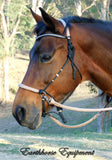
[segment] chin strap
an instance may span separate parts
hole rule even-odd
[[[64,110],[61,107],[57,107],[55,106],[57,108],[57,112],[54,111],[51,111],[46,113],[46,110],[45,110],[45,101],[47,101],[48,104],[49,104],[49,101],[50,99],[47,98],[47,96],[44,95],[44,96],[42,96],[42,117],[45,117],[47,115],[49,116],[51,113],[57,114],[61,119],[63,123],[67,123],[67,120],[65,119],[64,115],[63,115],[62,110]],[[54,106],[54,105],[53,106]]]

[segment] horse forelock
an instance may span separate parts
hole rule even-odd
[[[47,27],[43,21],[40,21],[39,23],[34,26],[33,34],[34,33],[36,35],[44,34],[47,28]]]
[[[57,34],[59,34],[59,32],[55,30],[54,26],[48,26],[42,21],[41,21],[36,25],[35,26],[33,32],[34,34],[39,36],[40,35],[44,34],[46,32],[51,32]]]

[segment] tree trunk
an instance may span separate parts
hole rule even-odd
[[[3,93],[4,93],[3,90],[3,85],[4,87],[3,80],[3,61],[4,60],[0,59],[0,104],[3,100],[3,96],[4,98]]]
[[[107,5],[108,7],[108,11],[109,9],[110,0],[101,0],[101,15],[100,16],[102,20],[106,20],[108,12],[107,14]],[[97,124],[97,132],[101,132],[99,133],[104,132],[104,125],[105,113],[103,113],[98,117]],[[99,108],[105,107],[104,106],[104,104],[106,100],[106,94],[104,94],[101,98],[100,96],[98,102]],[[103,93],[102,92],[99,88],[99,94]]]
[[[21,5],[20,10],[17,17],[16,18],[14,27],[10,30],[9,26],[10,20],[8,16],[9,12],[9,7],[11,4],[11,0],[3,0],[1,6],[0,10],[1,22],[1,30],[2,38],[0,37],[1,39],[0,40],[3,41],[2,47],[3,51],[3,57],[2,62],[0,66],[0,68],[2,68],[1,72],[0,70],[0,74],[2,78],[2,80],[0,77],[0,81],[2,82],[0,85],[0,98],[1,100],[1,97],[4,102],[9,101],[9,82],[8,78],[9,64],[8,60],[9,52],[10,48],[12,47],[11,45],[13,44],[15,35],[17,34],[17,29],[20,22],[20,19],[22,15],[22,11],[24,7],[24,3],[22,4]]]
[[[36,13],[41,16],[41,11],[40,13],[39,7],[43,8],[44,6],[44,0],[38,0],[38,1],[36,9]]]
[[[36,11],[37,1],[38,0],[32,0],[32,7],[33,11]]]
[[[39,7],[42,7],[43,9],[44,4],[44,0],[32,0],[32,7],[33,11],[34,11],[39,15],[41,15],[41,13],[39,9]]]
[[[81,8],[81,0],[76,0],[76,11],[78,16],[81,16],[82,15]]]
[[[98,117],[97,122],[97,132],[100,133],[104,132],[104,121],[105,115],[103,111],[102,114]],[[105,99],[104,101],[105,97],[105,93],[104,95],[98,98],[98,104],[99,108],[103,108],[104,107],[104,103]],[[102,94],[102,90],[99,89],[99,95],[101,95]]]
[[[7,102],[9,101],[9,80],[8,76],[9,66],[8,56],[6,56],[3,58],[4,70],[3,68],[4,72],[3,70],[4,76],[4,87],[5,91],[4,96],[4,101]]]
[[[9,100],[9,88],[8,73],[9,66],[8,61],[8,56],[4,56],[6,57],[2,57],[4,58],[0,60],[0,102],[8,102]]]
[[[107,16],[107,5],[109,0],[101,0],[101,16],[100,16],[102,20],[106,20]]]
[[[111,0],[108,0],[107,5],[107,20],[110,20],[110,16],[109,9]]]

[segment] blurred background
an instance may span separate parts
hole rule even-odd
[[[57,148],[63,145],[65,146],[74,147],[82,149],[94,149],[101,156],[101,160],[104,160],[103,157],[106,157],[110,160],[112,157],[112,116],[111,112],[107,112],[103,114],[96,120],[92,123],[86,126],[79,129],[67,129],[59,127],[46,117],[41,125],[38,130],[33,131],[26,128],[20,126],[14,119],[12,115],[12,104],[18,88],[18,83],[21,83],[28,66],[29,60],[29,52],[32,47],[36,37],[32,33],[35,23],[30,12],[29,7],[31,7],[36,13],[40,15],[38,7],[41,7],[54,17],[58,19],[59,18],[76,15],[86,17],[92,17],[96,19],[100,19],[110,21],[112,20],[112,0],[23,0],[0,0],[0,151],[2,147],[1,155],[2,159],[14,159],[16,154],[16,159],[23,159],[20,157],[19,148],[24,145],[36,148],[45,146],[46,148],[52,145],[52,147]],[[106,95],[101,98],[96,96],[103,91],[100,90],[90,82],[85,82],[80,84],[73,94],[66,103],[71,106],[91,108],[103,107],[105,103]],[[68,111],[64,111],[64,114],[67,119],[69,124],[78,124],[83,122],[87,120],[92,117],[95,113],[76,113]],[[106,132],[101,134],[95,132]],[[51,144],[51,139],[53,140]]]
[[[0,0],[0,95],[1,117],[4,117],[4,113],[3,115],[2,112],[9,113],[5,109],[6,107],[11,109],[14,98],[18,88],[18,83],[21,83],[28,66],[29,60],[29,52],[35,40],[35,37],[32,32],[35,24],[29,9],[31,7],[36,13],[40,15],[40,11],[39,11],[38,7],[41,7],[54,17],[58,19],[58,18],[70,16],[75,15],[86,17],[92,17],[96,19],[100,19],[110,21],[112,18],[112,0],[23,0]],[[78,98],[79,103],[79,107],[82,105],[82,107],[87,107],[87,105],[83,106],[81,100],[86,99],[90,107],[102,107],[104,104],[106,95],[102,98],[93,99],[92,105],[88,100],[90,98],[97,96],[99,92],[102,93],[99,89],[90,82],[87,82],[78,87],[80,91],[75,91],[71,99],[72,99],[73,107]],[[92,127],[90,130],[101,132],[107,131],[111,131],[112,123],[111,113],[106,113],[101,115],[98,120],[95,124],[95,128]],[[89,117],[85,113],[85,116],[81,118],[84,120]],[[79,118],[76,118],[76,122],[77,120]]]

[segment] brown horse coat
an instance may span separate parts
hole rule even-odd
[[[48,87],[47,92],[55,98],[58,102],[63,100],[67,95],[74,91],[78,84],[86,80],[90,80],[92,82],[102,90],[108,95],[112,98],[112,22],[105,22],[98,20],[76,17],[69,17],[63,20],[67,21],[66,22],[70,30],[71,39],[72,43],[75,48],[75,54],[74,61],[80,71],[82,75],[82,81],[79,74],[76,69],[75,77],[76,76],[75,80],[73,80],[71,63],[69,62],[65,67],[63,71],[53,84]],[[30,62],[25,76],[22,83],[31,87],[39,89],[43,89],[53,78],[60,69],[64,63],[66,59],[68,54],[67,45],[67,40],[53,37],[44,37],[37,41],[36,41],[33,47],[30,52]],[[38,127],[41,123],[42,107],[41,98],[39,94],[36,94],[26,90],[19,88],[14,101],[13,108],[13,113],[18,122],[22,125],[34,129]],[[64,27],[60,22],[49,15],[41,8],[42,17],[39,16],[31,10],[34,17],[37,23],[38,23],[34,31],[37,35],[41,35],[45,33],[53,33],[57,34],[57,33],[62,35],[64,31]],[[50,107],[46,102],[45,106],[46,111],[51,110],[51,105]]]

